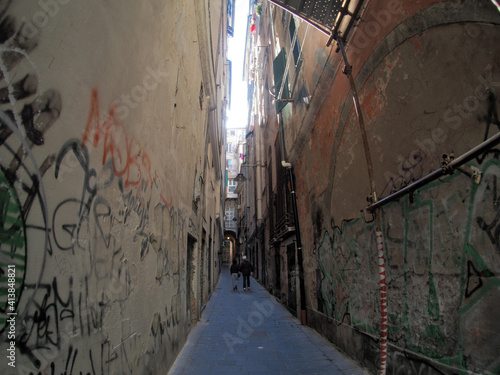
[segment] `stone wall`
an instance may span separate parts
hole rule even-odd
[[[459,156],[498,132],[500,125],[498,114],[500,91],[500,13],[490,1],[431,1],[415,2],[393,1],[367,1],[363,10],[362,19],[349,37],[347,50],[361,102],[373,164],[377,197],[385,197],[441,167],[443,154]],[[445,176],[382,208],[380,215],[387,287],[388,373],[496,373],[500,371],[498,334],[500,253],[498,240],[499,150],[498,145],[466,164],[482,172],[480,185],[461,172]],[[380,343],[381,319],[379,262],[374,216],[366,210],[368,197],[371,193],[364,148],[347,77],[342,72],[343,62],[335,46],[330,50],[306,33],[307,27],[302,23],[298,33],[304,59],[295,86],[294,103],[286,107],[282,114],[290,162],[295,165],[300,222],[303,244],[308,322],[342,349],[375,373],[380,365]],[[304,92],[311,96],[309,105],[301,99]]]
[[[186,339],[190,324],[196,320],[218,278],[220,238],[220,166],[209,145],[209,128],[217,127],[221,117],[219,96],[210,91],[209,77],[202,75],[202,65],[214,66],[200,57],[200,28],[209,22],[203,11],[196,12],[195,2],[173,1],[111,1],[41,0],[36,2],[4,1],[0,6],[1,79],[0,180],[2,236],[0,242],[0,320],[1,344],[0,373],[5,374],[72,373],[102,373],[111,374],[166,373]],[[212,7],[225,10],[212,17],[216,33],[226,11],[218,1]],[[208,108],[215,105],[218,109],[209,115]]]

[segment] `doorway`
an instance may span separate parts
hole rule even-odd
[[[296,281],[296,273],[295,243],[287,244],[287,248],[286,253],[287,253],[288,285],[288,308],[295,313],[297,312],[297,304]]]
[[[188,234],[187,245],[186,277],[186,310],[187,318],[188,325],[195,325],[197,321],[196,306],[196,301],[195,297],[193,281],[194,281],[195,267],[194,257],[196,245],[197,242],[195,238]]]

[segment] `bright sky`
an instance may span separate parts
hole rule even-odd
[[[243,70],[245,47],[246,31],[249,6],[249,0],[235,0],[235,13],[234,38],[228,37],[228,59],[232,61],[232,76],[231,99],[231,108],[228,112],[227,128],[247,127],[248,112],[247,105],[247,84],[243,79]]]

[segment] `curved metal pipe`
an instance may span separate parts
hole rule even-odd
[[[386,281],[385,253],[383,245],[383,236],[381,228],[381,222],[378,210],[373,211],[375,222],[375,227],[377,242],[377,249],[379,273],[380,278],[379,283],[379,289],[381,312],[380,341],[380,375],[385,375],[387,367],[387,304]],[[349,63],[342,38],[338,38],[337,43],[342,54],[345,65],[344,72],[347,76],[349,80],[357,116],[361,132],[369,179],[371,192],[371,200],[377,201],[375,180],[371,155],[363,116],[356,87],[352,73],[352,67]]]

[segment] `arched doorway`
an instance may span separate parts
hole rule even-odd
[[[226,231],[224,236],[223,257],[223,263],[226,264],[230,264],[232,261],[236,256],[236,238],[233,232],[227,231]]]

